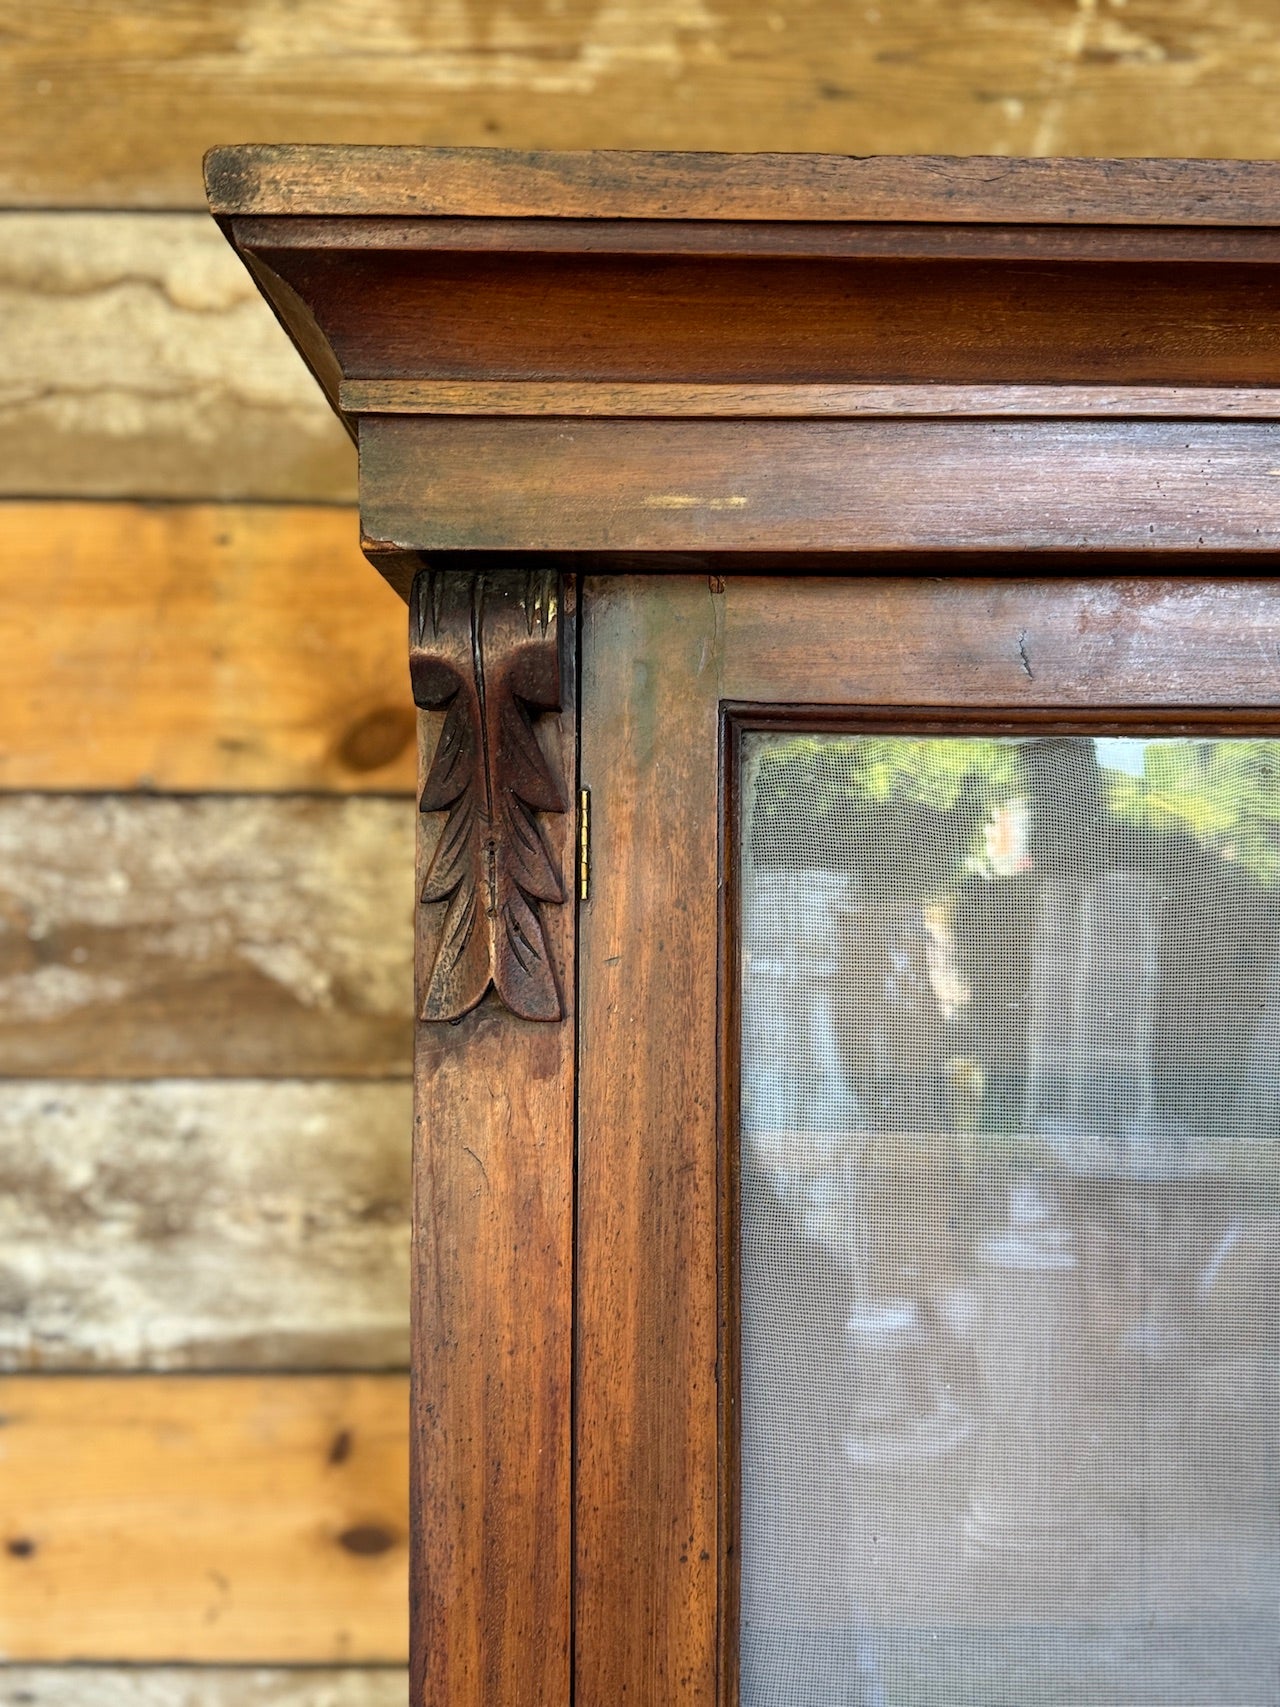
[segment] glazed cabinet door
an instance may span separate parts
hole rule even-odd
[[[831,1707],[1170,1702],[1208,1707],[1279,1700],[1280,1440],[1280,584],[1265,580],[637,577],[589,579],[582,600],[581,773],[592,800],[592,875],[579,923],[574,1599],[578,1707]]]

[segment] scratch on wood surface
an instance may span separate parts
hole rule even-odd
[[[709,498],[703,498],[693,494],[668,493],[651,495],[644,498],[643,507],[650,509],[680,511],[704,508],[719,512],[741,509],[748,506],[748,497],[738,494]]]

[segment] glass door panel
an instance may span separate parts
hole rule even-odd
[[[1280,1702],[1280,1347],[1280,742],[1248,739],[942,738],[767,732],[742,736],[740,1273],[741,1279],[741,1707],[1067,1707],[1068,1703],[1217,1707]]]

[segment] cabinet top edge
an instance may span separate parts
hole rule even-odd
[[[868,156],[600,151],[514,151],[505,149],[252,144],[211,149],[204,161],[210,209],[217,216],[561,218],[814,222],[1245,227],[1280,227],[1280,161],[948,156]]]

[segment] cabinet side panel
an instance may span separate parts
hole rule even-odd
[[[582,1285],[578,1309],[576,1680],[578,1707],[615,1707],[619,1702],[710,1704],[716,1699],[718,1532],[717,1075],[719,597],[703,577],[588,581],[584,600],[583,781],[592,791],[593,884],[582,914],[578,1256]]]
[[[567,902],[542,909],[564,1015],[551,1023],[517,1017],[492,988],[463,1018],[419,1023],[415,1059],[415,1194],[412,1405],[411,1702],[419,1707],[539,1707],[568,1702],[570,1690],[570,1449],[574,1100],[573,813],[543,814],[539,829]],[[561,609],[560,710],[537,718],[537,741],[568,800],[576,778],[573,590],[566,588]],[[420,1003],[436,951],[443,906],[418,906]],[[421,895],[444,815],[433,811],[422,816],[417,892]],[[435,755],[444,715],[423,714],[424,777]]]

